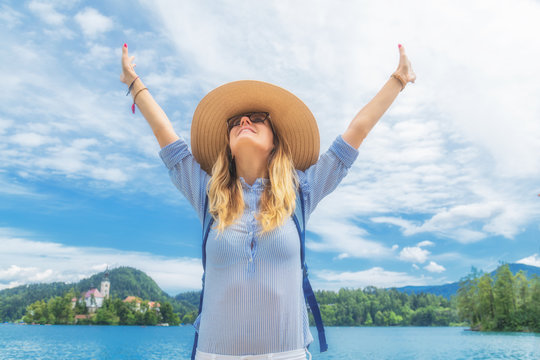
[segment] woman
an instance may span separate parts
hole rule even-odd
[[[358,113],[342,136],[338,136],[328,151],[319,158],[319,136],[316,121],[306,105],[291,93],[277,86],[259,81],[237,81],[217,87],[203,98],[195,111],[191,128],[192,154],[183,140],[176,135],[169,120],[135,72],[126,43],[123,48],[121,81],[128,85],[134,102],[150,125],[161,147],[160,155],[168,169],[173,182],[192,204],[202,222],[208,210],[214,221],[206,242],[206,266],[203,308],[195,323],[199,338],[195,359],[306,359],[307,347],[312,341],[302,286],[299,234],[291,218],[293,213],[297,194],[302,193],[306,219],[322,198],[334,190],[345,175],[357,156],[360,144],[406,84],[416,78],[403,47],[399,45],[400,59],[398,68],[373,99]]]

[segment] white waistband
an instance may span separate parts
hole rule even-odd
[[[197,350],[196,353],[195,360],[306,360],[306,351],[309,355],[309,359],[311,359],[311,355],[307,349],[298,349],[295,350],[283,352],[254,355],[235,356],[233,355],[224,355],[208,353]]]

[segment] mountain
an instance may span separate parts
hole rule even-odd
[[[442,296],[448,299],[452,296],[456,294],[459,288],[459,282],[455,282],[441,285],[425,286],[408,286],[397,288],[397,290],[408,294],[415,293],[429,293]],[[510,270],[514,275],[520,271],[524,271],[529,279],[531,277],[534,275],[540,276],[540,267],[538,267],[522,264],[514,263],[509,265]],[[494,277],[496,273],[496,269],[490,273],[490,276]]]
[[[180,302],[183,303],[189,304],[194,307],[198,309],[200,301],[200,297],[201,291],[191,291],[187,292],[181,293],[175,296],[175,299]]]
[[[47,300],[56,296],[62,296],[72,288],[79,293],[85,292],[92,288],[96,288],[100,289],[100,285],[105,275],[105,272],[101,272],[75,283],[70,283],[58,282],[46,284],[30,284],[2,290],[0,292],[0,321],[13,321],[22,317],[27,306],[36,301],[41,300]],[[131,295],[147,300],[171,303],[175,312],[182,314],[192,311],[196,311],[197,307],[190,304],[189,302],[176,300],[160,289],[153,279],[143,272],[134,268],[128,267],[119,267],[109,271],[108,277],[111,284],[110,291],[111,297],[124,298]]]
[[[425,286],[408,286],[397,288],[395,289],[410,295],[410,294],[414,293],[418,294],[423,293],[428,293],[433,294],[439,296],[439,295],[444,297],[449,300],[453,295],[457,294],[459,287],[459,282],[450,283],[441,285]]]
[[[186,314],[196,314],[199,304],[200,291],[185,292],[172,297],[159,288],[155,281],[142,271],[129,267],[119,267],[109,271],[109,279],[111,283],[110,293],[112,297],[124,298],[130,295],[137,296],[145,300],[168,302],[173,306],[173,311],[179,314],[181,319]],[[0,322],[17,320],[22,317],[27,306],[39,300],[47,300],[56,296],[62,296],[72,288],[79,293],[84,292],[93,287],[100,288],[100,284],[105,275],[104,271],[75,283],[58,282],[46,284],[28,284],[9,289],[0,290]],[[456,294],[459,287],[459,281],[449,284],[430,286],[407,286],[396,289],[407,294],[416,293],[431,293],[437,295],[441,295],[447,299]],[[509,264],[510,270],[514,274],[522,270],[530,277],[534,275],[540,276],[540,268],[522,264]],[[496,271],[490,273],[493,277]]]

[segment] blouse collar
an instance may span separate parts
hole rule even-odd
[[[253,184],[254,185],[249,185],[245,180],[244,178],[240,176],[239,178],[244,189],[258,190],[262,190],[269,183],[269,179],[265,178],[257,178]]]

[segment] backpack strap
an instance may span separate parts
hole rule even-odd
[[[305,211],[303,193],[300,187],[299,187],[296,194],[296,205],[293,218],[299,234],[301,245],[301,263],[303,275],[303,288],[304,296],[314,317],[318,333],[320,349],[320,352],[327,351],[328,347],[325,334],[324,327],[319,307],[314,293],[308,277],[308,267],[305,261]]]
[[[202,288],[200,298],[198,314],[200,315],[202,311],[204,292],[205,280],[206,258],[206,245],[210,229],[214,221],[213,216],[209,213],[208,206],[208,197],[206,195],[204,205],[203,219],[202,246],[202,261],[203,269],[202,284]],[[198,331],[196,331],[195,334],[193,347],[192,351],[191,360],[195,360],[196,350],[198,342]]]

